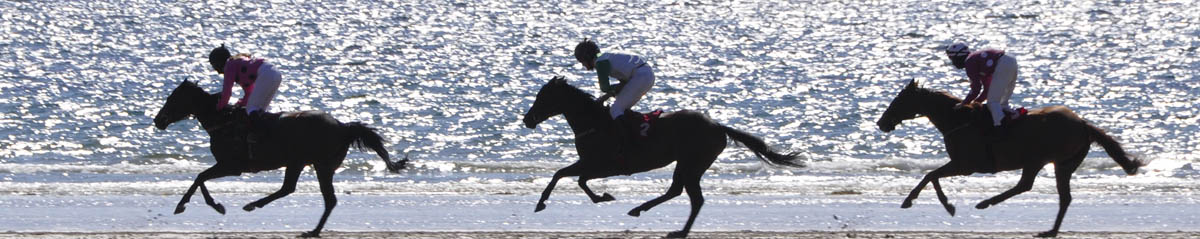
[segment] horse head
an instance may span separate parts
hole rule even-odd
[[[918,93],[922,90],[914,79],[908,83],[904,89],[893,99],[889,106],[877,122],[879,129],[885,132],[890,132],[902,121],[916,118],[921,108],[921,104]]]
[[[568,89],[572,88],[566,81],[564,77],[557,76],[553,78],[540,89],[533,105],[524,116],[523,121],[526,127],[532,129],[538,124],[553,116],[564,113],[566,104]]]
[[[199,112],[204,106],[204,97],[210,97],[211,95],[198,85],[190,80],[184,80],[180,85],[176,87],[168,97],[166,102],[163,107],[159,110],[154,119],[155,128],[162,130],[172,123],[177,122]],[[208,107],[215,107],[212,102]]]

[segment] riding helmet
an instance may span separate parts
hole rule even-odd
[[[227,60],[232,56],[229,50],[228,50],[223,43],[221,46],[216,48],[212,50],[208,56],[209,61],[213,68],[219,72],[223,73],[225,65]]]
[[[970,50],[966,44],[962,43],[955,43],[946,47],[945,51],[946,55],[950,58],[955,67],[960,69],[965,67],[965,62],[967,57],[970,53]]]
[[[600,50],[597,44],[589,39],[586,38],[577,45],[574,50],[574,54],[577,59],[582,62],[585,60],[590,60],[596,58],[596,55],[600,53]]]

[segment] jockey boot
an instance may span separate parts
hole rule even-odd
[[[611,122],[611,130],[613,130],[613,137],[616,143],[617,149],[617,155],[620,157],[629,157],[633,150],[633,143],[630,134],[630,128],[626,118],[630,114],[624,114],[619,116]]]
[[[252,128],[250,117],[248,113],[241,109],[234,109],[230,112],[230,116],[229,120],[232,121],[232,125],[235,130],[233,135],[234,139],[240,142],[246,141],[248,135]]]
[[[260,110],[249,113],[249,124],[250,128],[249,133],[247,136],[247,142],[251,144],[255,144],[266,137],[266,134],[269,128],[266,121],[264,111]]]

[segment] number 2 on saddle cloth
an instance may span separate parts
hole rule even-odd
[[[624,137],[621,141],[621,147],[625,149],[616,157],[619,164],[627,164],[628,152],[633,151],[638,151],[653,146],[649,140],[654,131],[654,125],[664,112],[661,110],[656,110],[646,114],[630,110],[626,110],[624,115],[618,117],[623,120],[621,123],[628,132],[623,133]]]

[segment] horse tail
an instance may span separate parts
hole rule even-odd
[[[1107,134],[1101,129],[1091,124],[1085,123],[1090,137],[1092,141],[1096,142],[1102,146],[1110,157],[1112,157],[1123,169],[1128,175],[1135,175],[1140,167],[1145,166],[1145,163],[1123,150],[1119,142]]]
[[[395,163],[391,161],[388,153],[382,142],[382,136],[378,134],[374,128],[369,127],[365,124],[360,122],[351,122],[343,125],[343,128],[348,131],[347,143],[362,151],[365,148],[369,148],[376,152],[385,162],[389,171],[396,172],[402,168],[407,159]]]
[[[725,126],[720,126],[725,132],[727,136],[740,143],[753,151],[758,158],[769,164],[776,165],[782,165],[801,168],[806,167],[802,162],[795,161],[799,156],[795,153],[781,154],[770,149],[762,139],[742,131]]]

